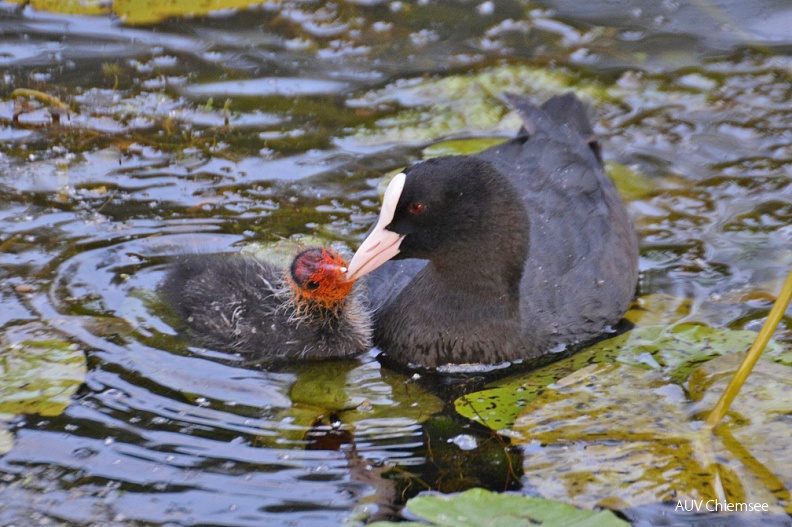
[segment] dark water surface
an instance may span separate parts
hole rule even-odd
[[[243,359],[190,348],[181,341],[153,295],[168,256],[190,249],[232,251],[244,245],[307,234],[356,246],[373,220],[379,203],[376,186],[379,175],[419,159],[426,145],[453,137],[498,137],[513,131],[513,122],[474,108],[472,100],[498,106],[486,90],[516,76],[520,91],[535,87],[539,98],[568,87],[591,91],[607,160],[635,169],[638,182],[625,192],[642,246],[640,295],[665,294],[691,302],[683,319],[731,329],[758,329],[792,261],[792,7],[787,1],[476,2],[282,2],[251,10],[131,28],[113,18],[56,15],[0,2],[0,343],[55,337],[77,345],[88,357],[88,373],[72,404],[59,416],[28,414],[10,420],[14,446],[0,460],[0,525],[335,525],[366,511],[366,503],[399,501],[429,487],[451,492],[479,485],[495,490],[519,487],[519,463],[502,439],[461,419],[443,401],[403,375],[380,367],[373,352],[359,361],[272,371],[246,366]],[[15,88],[34,89],[60,98],[71,107],[60,126],[53,125],[46,104],[22,107],[10,97]],[[787,316],[777,338],[792,341],[792,320]]]

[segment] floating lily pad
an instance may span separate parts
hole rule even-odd
[[[617,362],[660,370],[677,383],[683,383],[697,366],[717,356],[748,350],[756,339],[757,333],[750,331],[717,329],[695,324],[680,324],[669,328],[655,327],[637,329],[594,345],[595,349],[619,351],[616,357]],[[783,357],[785,349],[772,340],[764,353],[769,357]]]
[[[528,403],[544,391],[548,385],[590,364],[614,361],[617,353],[614,349],[596,350],[587,349],[573,356],[530,372],[499,380],[489,385],[483,390],[463,396],[455,401],[456,410],[463,416],[478,421],[494,430],[509,429]]]
[[[731,418],[715,427],[715,433],[722,438],[724,448],[741,463],[736,469],[743,473],[743,478],[754,478],[774,493],[776,498],[785,505],[786,512],[792,514],[792,504],[788,489],[792,488],[792,449],[790,445],[790,417],[792,413],[792,370],[787,366],[768,360],[759,360],[726,414]],[[717,358],[703,365],[692,374],[689,382],[691,399],[696,401],[694,408],[700,411],[703,417],[715,405],[746,353],[741,353]]]
[[[524,461],[524,481],[549,499],[567,499],[580,506],[593,507],[605,501],[624,507],[656,502],[678,497],[715,498],[714,492],[706,487],[715,476],[707,471],[708,461],[696,456],[694,431],[686,426],[686,416],[682,408],[685,399],[682,388],[665,383],[657,373],[619,364],[599,364],[587,367],[565,378],[528,405],[514,426],[515,442],[542,446],[528,449]]]
[[[73,344],[54,336],[30,332],[27,339],[5,346],[0,355],[0,413],[18,414],[23,413],[34,413],[47,416],[59,415],[70,402],[71,398],[85,378],[86,372],[86,360],[83,351]]]
[[[632,303],[624,318],[637,326],[668,326],[676,323],[691,313],[692,300],[688,298],[682,298],[664,294],[650,294],[635,299]]]
[[[145,0],[113,0],[112,5],[112,11],[126,23],[135,25],[159,23],[169,18],[177,17],[200,16],[223,10],[248,8],[265,3],[260,0],[209,0],[202,2],[195,2],[191,0],[171,0],[167,2],[152,2]]]
[[[656,371],[677,383],[683,383],[691,372],[701,363],[720,355],[747,350],[756,338],[756,332],[718,329],[692,324],[680,324],[672,327],[656,326],[640,327],[613,338],[602,341],[571,357],[527,373],[497,381],[478,392],[461,397],[455,403],[457,411],[464,416],[479,421],[495,430],[509,428],[527,403],[543,392],[548,385],[589,364],[618,362]],[[790,363],[790,352],[772,340],[764,354],[777,362]],[[687,310],[684,304],[674,308],[675,302],[655,304],[672,306],[673,310]]]
[[[107,14],[111,12],[123,19],[125,23],[135,25],[159,23],[169,18],[207,15],[216,11],[232,9],[247,8],[262,4],[262,0],[210,0],[203,2],[195,2],[191,0],[173,0],[162,3],[145,0],[116,0],[109,2],[102,0],[29,0],[32,7],[38,10],[67,14],[90,15]],[[16,3],[28,3],[22,0],[11,0]]]
[[[44,11],[67,14],[94,15],[106,14],[110,12],[110,3],[104,0],[11,0],[11,3],[25,4],[29,3],[34,9]]]
[[[477,488],[456,494],[445,495],[437,493],[428,493],[409,500],[407,506],[409,514],[423,521],[402,523],[384,522],[374,522],[371,527],[434,525],[440,527],[508,527],[533,526],[618,527],[630,525],[610,511],[588,511],[579,509],[562,502],[554,501],[508,493],[494,493],[484,489]]]
[[[394,115],[376,122],[376,127],[360,129],[354,137],[362,143],[372,145],[396,143],[403,144],[420,143],[461,134],[470,135],[480,135],[496,133],[513,134],[519,129],[521,122],[498,97],[504,92],[527,93],[548,92],[557,93],[573,89],[577,94],[590,99],[600,100],[609,98],[608,91],[587,79],[584,83],[570,72],[560,68],[546,69],[519,64],[492,68],[470,74],[452,76],[439,79],[399,82],[349,102],[354,107],[370,107],[386,104],[398,104],[405,108]]]
[[[503,143],[506,140],[502,138],[483,137],[483,138],[462,139],[439,142],[429,146],[423,150],[422,154],[424,159],[450,155],[466,155],[478,153],[490,147]]]
[[[768,503],[771,512],[779,513],[778,504],[784,505],[785,486],[777,486],[777,480],[792,474],[792,457],[775,451],[773,457],[760,456],[745,443],[733,448],[727,444],[733,442],[731,430],[711,432],[700,422],[689,418],[695,410],[681,387],[670,382],[660,374],[621,364],[600,364],[587,367],[555,384],[541,396],[530,402],[514,425],[514,442],[526,444],[523,482],[547,499],[565,499],[580,507],[609,506],[623,508],[664,501],[717,499],[723,494],[728,502]],[[759,382],[754,389],[747,385],[741,396],[750,402],[752,413],[763,416],[758,422],[792,412],[792,382],[787,367],[762,360],[784,387],[775,389],[771,398]],[[788,449],[788,423],[775,444]],[[751,430],[759,442],[764,442],[767,430],[761,426]],[[764,478],[768,471],[776,480]],[[711,396],[720,395],[720,386]]]
[[[614,182],[622,198],[629,201],[645,197],[650,194],[658,188],[660,181],[652,179],[633,168],[624,165],[619,163],[609,161],[605,163],[605,168],[607,173]]]

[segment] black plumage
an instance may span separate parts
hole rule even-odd
[[[338,256],[326,249],[311,249],[296,256],[289,270],[249,256],[226,254],[193,254],[177,257],[159,288],[162,296],[182,318],[194,343],[212,349],[244,353],[265,361],[349,357],[371,348],[371,320],[355,289],[343,280],[344,262],[329,260]]]
[[[522,96],[506,95],[506,102],[520,115],[524,124],[517,137],[475,155],[440,157],[409,166],[392,217],[381,220],[387,236],[399,235],[396,257],[375,269],[365,262],[378,250],[367,240],[350,263],[350,276],[368,274],[371,304],[375,312],[375,342],[394,362],[431,368],[448,364],[481,363],[490,364],[531,359],[597,338],[620,320],[634,294],[638,275],[638,247],[634,228],[612,181],[605,175],[598,144],[586,116],[586,108],[573,94],[553,97],[539,108]]]

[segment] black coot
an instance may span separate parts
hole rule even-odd
[[[313,359],[351,356],[370,349],[372,329],[370,318],[346,274],[346,261],[331,249],[315,248],[297,254],[288,270],[251,257],[225,254],[197,254],[180,256],[174,263],[160,287],[163,297],[183,319],[194,342],[208,348],[254,355],[258,358],[270,360]]]
[[[540,109],[520,95],[504,96],[525,124],[516,138],[475,155],[442,157],[415,164],[393,179],[385,194],[379,220],[350,262],[348,277],[353,280],[369,273],[370,300],[375,312],[375,342],[391,360],[407,365],[435,368],[450,364],[492,364],[534,358],[597,338],[620,320],[636,290],[638,252],[635,231],[614,185],[604,172],[599,147],[587,118],[585,106],[572,93],[549,99]]]

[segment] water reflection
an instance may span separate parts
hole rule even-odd
[[[338,523],[374,489],[381,494],[367,501],[378,502],[381,515],[400,500],[397,485],[409,496],[424,485],[437,486],[431,478],[449,478],[448,469],[468,465],[449,445],[450,429],[468,425],[442,425],[441,433],[423,428],[421,423],[440,410],[443,403],[401,375],[385,372],[371,360],[306,365],[278,373],[244,368],[194,354],[175,355],[117,335],[96,337],[83,329],[83,320],[63,319],[57,326],[95,349],[89,352],[91,367],[82,396],[60,416],[51,420],[28,418],[16,435],[15,445],[0,465],[10,479],[9,493],[42,493],[35,503],[36,509],[50,518],[92,525],[100,511],[108,517],[158,523],[208,523],[220,525],[257,525],[286,522],[290,517],[308,525]],[[501,465],[490,460],[473,465],[488,472],[499,488],[509,480]],[[410,477],[378,481],[383,472],[397,463]],[[469,478],[477,471],[455,468]],[[478,457],[494,449],[481,448],[473,454]],[[495,442],[495,455],[506,447]],[[429,472],[425,467],[425,456],[432,461]],[[426,436],[440,443],[428,445]],[[111,345],[111,340],[121,340],[123,345]],[[475,480],[477,486],[491,482]]]
[[[163,259],[188,245],[220,250],[235,239],[223,236],[166,234],[112,242],[80,252],[60,263],[49,292],[31,295],[29,304],[63,334],[85,346],[91,367],[80,397],[60,416],[48,420],[30,416],[19,422],[14,447],[0,462],[8,484],[3,494],[22,498],[48,519],[92,525],[97,520],[258,525],[294,520],[306,525],[339,523],[360,506],[377,518],[394,514],[394,504],[449,475],[447,469],[473,477],[449,437],[470,425],[434,419],[445,403],[405,375],[382,369],[371,354],[361,360],[301,364],[270,372],[242,357],[186,348],[168,323],[162,306],[152,292],[164,273]],[[516,485],[505,463],[475,463],[487,476],[470,484],[493,484],[498,488]],[[470,455],[502,456],[509,449],[490,432],[478,430],[492,444]],[[4,511],[4,523],[12,520],[13,506]]]

